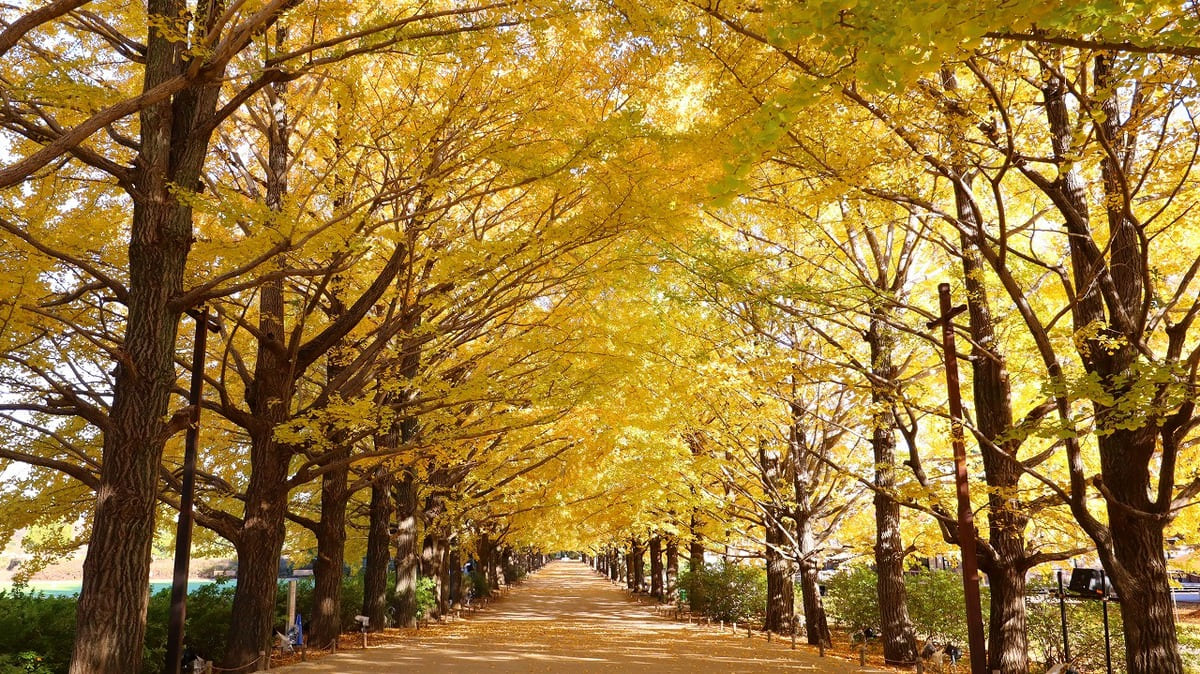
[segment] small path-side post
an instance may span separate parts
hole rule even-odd
[[[976,530],[974,525],[967,478],[965,445],[963,433],[963,416],[954,332],[952,318],[968,309],[967,305],[952,308],[949,283],[942,283],[938,285],[940,317],[926,324],[930,329],[941,326],[950,416],[952,446],[954,457],[958,513],[958,538],[962,554],[964,591],[972,674],[986,674],[986,656],[981,607],[976,549]]]

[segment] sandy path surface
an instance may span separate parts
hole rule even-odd
[[[790,651],[789,644],[732,634],[656,616],[649,605],[640,605],[626,598],[626,594],[580,562],[552,562],[509,595],[473,617],[425,630],[397,645],[344,652],[317,661],[272,669],[277,673],[334,672],[341,674],[371,674],[387,672],[653,672],[657,673],[798,672],[885,672],[835,658],[820,658],[803,650]]]

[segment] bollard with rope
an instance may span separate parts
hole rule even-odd
[[[239,666],[227,668],[219,667],[211,662],[206,663],[205,670],[208,674],[212,674],[224,672],[232,672],[240,674],[249,671],[263,671],[269,668],[269,658],[267,658],[265,652],[260,650],[258,658]],[[264,660],[268,661],[264,666],[263,662]]]

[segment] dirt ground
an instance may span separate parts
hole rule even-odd
[[[547,566],[501,600],[467,618],[408,632],[392,631],[370,636],[370,647],[364,651],[354,639],[345,639],[339,653],[304,663],[272,667],[272,671],[293,674],[325,672],[344,674],[370,674],[399,671],[430,672],[652,672],[668,674],[750,672],[829,672],[835,674],[896,671],[872,666],[860,667],[854,662],[833,656],[821,658],[803,646],[793,651],[788,641],[768,643],[760,634],[748,639],[743,631],[738,633],[672,620],[656,613],[651,605],[635,603],[625,593],[580,562],[558,561]]]

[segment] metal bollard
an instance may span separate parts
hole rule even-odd
[[[751,638],[751,627],[750,623],[747,623],[746,628],[746,632],[747,632],[746,636],[747,638]]]

